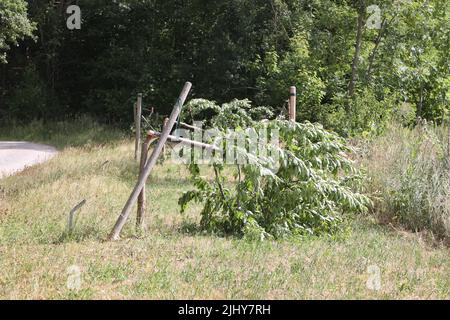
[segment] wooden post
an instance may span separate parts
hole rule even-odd
[[[137,115],[137,105],[136,101],[133,105],[133,118],[135,129],[136,132]],[[137,154],[136,149],[136,133],[135,134],[135,161],[136,159]]]
[[[192,86],[191,82],[186,82],[170,116],[168,124],[164,129],[160,138],[157,144],[139,177],[138,181],[132,192],[119,217],[109,236],[109,240],[118,240],[120,236],[120,233],[130,214],[133,206],[136,202],[141,191],[158,159],[170,133],[181,111],[183,105],[189,93]]]
[[[138,230],[142,230],[144,226],[144,219],[146,208],[146,192],[145,183],[138,198],[138,205],[137,212],[136,229]],[[145,167],[147,161],[148,155],[148,149],[151,139],[148,138],[143,142],[141,150],[140,169],[140,175],[141,175]]]
[[[222,149],[214,145],[212,145],[200,142],[187,139],[169,135],[167,139],[168,141],[185,145],[192,146],[196,148],[204,148],[211,151],[222,151]],[[150,137],[160,137],[161,135],[162,134],[151,130],[148,133]]]
[[[139,150],[140,146],[141,130],[142,109],[142,93],[139,93],[136,105],[135,114],[135,128],[136,132],[135,147],[135,160],[139,159],[138,158]]]
[[[179,122],[180,127],[182,127],[189,130],[196,131],[202,131],[204,130],[200,128],[195,126],[191,125],[181,122]]]
[[[296,96],[297,98],[296,88],[297,87],[294,86],[290,87],[289,109],[289,120],[295,122],[296,122]]]
[[[169,121],[169,119],[167,118],[165,118],[163,124],[163,129],[162,127],[163,131],[167,125]],[[166,145],[164,145],[163,148],[163,157],[165,160],[166,156]]]

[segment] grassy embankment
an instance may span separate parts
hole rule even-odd
[[[351,234],[346,239],[334,240],[322,238],[256,243],[230,238],[221,238],[193,232],[190,226],[198,220],[198,208],[193,208],[184,216],[180,215],[177,201],[182,192],[191,188],[185,168],[168,164],[158,165],[149,182],[148,193],[149,210],[147,218],[148,230],[144,235],[136,235],[133,229],[134,221],[129,222],[123,235],[123,240],[113,243],[104,241],[124,204],[136,180],[137,166],[133,159],[133,142],[120,132],[96,125],[85,119],[70,125],[66,123],[44,128],[42,124],[13,129],[0,128],[0,140],[24,140],[48,143],[60,148],[60,154],[49,162],[26,170],[18,175],[0,180],[0,299],[33,298],[72,298],[81,299],[104,298],[150,298],[252,299],[375,298],[450,298],[450,254],[447,247],[426,242],[420,235],[378,225],[372,218],[355,218]],[[87,202],[80,212],[75,231],[71,237],[65,236],[68,211],[84,198]],[[75,291],[67,289],[68,268],[74,264],[81,269],[81,290]],[[366,287],[372,265],[381,270],[381,289],[377,292]]]

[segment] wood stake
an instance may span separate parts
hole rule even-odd
[[[294,86],[290,87],[289,109],[289,120],[295,122],[296,122],[296,99],[297,95],[296,88],[297,87]]]
[[[219,151],[223,150],[214,145],[207,144],[200,142],[187,139],[169,135],[167,139],[169,141],[175,143],[179,143],[185,145],[190,145],[194,147],[200,148],[204,148],[213,151]],[[149,137],[160,137],[161,135],[162,134],[151,130],[148,133]]]
[[[179,123],[180,127],[184,127],[183,128],[195,131],[204,131],[201,128],[191,125],[181,122]]]
[[[136,105],[135,116],[135,128],[136,132],[135,147],[135,160],[139,159],[138,158],[140,144],[141,134],[141,129],[142,109],[142,93],[139,93]]]
[[[169,121],[169,119],[167,118],[165,118],[163,124],[163,131],[167,125]],[[163,148],[163,157],[165,160],[166,156],[166,145],[164,145]]]
[[[142,230],[144,226],[144,219],[146,208],[146,190],[145,183],[138,198],[138,205],[137,212],[136,229],[138,230]],[[147,138],[142,145],[141,153],[140,168],[140,175],[141,175],[145,167],[146,161],[147,163],[148,153],[148,148],[151,141],[151,139]]]
[[[191,82],[186,82],[170,116],[169,121],[162,134],[151,156],[145,166],[143,171],[140,175],[137,183],[131,194],[120,215],[108,238],[111,240],[118,240],[120,236],[120,233],[130,214],[133,206],[136,202],[141,191],[158,159],[172,129],[181,111],[183,105],[186,100],[192,86]]]

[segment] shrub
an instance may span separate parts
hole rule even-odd
[[[31,64],[25,68],[21,76],[21,81],[18,86],[14,88],[6,99],[5,103],[6,107],[5,117],[14,117],[23,120],[30,120],[38,118],[42,118],[51,113],[50,106],[48,102],[49,95],[45,83],[40,77],[35,66]]]
[[[203,230],[223,235],[229,234],[261,239],[270,238],[280,238],[298,235],[334,235],[345,228],[345,217],[353,213],[365,211],[370,202],[368,198],[352,190],[361,176],[346,155],[349,150],[342,138],[323,129],[321,125],[291,123],[287,121],[276,120],[255,125],[255,129],[263,128],[267,129],[269,138],[276,129],[279,134],[282,147],[270,144],[266,155],[250,153],[246,149],[235,147],[236,159],[245,159],[242,165],[237,164],[236,183],[229,182],[224,173],[224,165],[218,162],[212,164],[214,172],[214,183],[200,176],[200,168],[192,163],[189,167],[196,190],[185,193],[179,201],[183,212],[189,202],[194,201],[203,204],[201,226]],[[247,147],[251,142],[247,137]],[[224,150],[229,150],[230,146],[225,146]]]
[[[387,124],[393,116],[397,117],[398,112],[393,108],[396,104],[396,96],[387,94],[383,100],[376,97],[372,90],[368,89],[358,93],[352,98],[348,98],[344,96],[336,96],[331,104],[323,105],[320,120],[326,127],[331,129],[346,137],[359,136],[366,136],[379,135],[384,131]]]
[[[228,103],[225,103],[220,106],[216,104],[216,102],[203,99],[193,99],[186,106],[187,117],[192,121],[201,121],[207,127],[215,127],[224,129],[229,128],[243,127],[244,128],[250,126],[254,121],[258,121],[264,119],[270,119],[274,118],[273,108],[264,106],[253,107],[250,100],[246,99],[241,100],[235,99]]]
[[[297,88],[297,102],[299,107],[297,111],[297,120],[314,122],[319,121],[322,107],[321,104],[326,94],[327,84],[320,76],[320,71],[312,55],[307,33],[301,32],[293,37],[290,41],[290,50],[285,54],[280,56],[275,50],[268,50],[264,58],[257,56],[252,68],[257,71],[257,74],[262,74],[256,80],[256,87],[258,88],[257,101],[263,101],[267,102],[271,105],[278,106],[288,98],[288,88],[294,84]]]
[[[367,184],[370,192],[377,196],[374,214],[382,221],[399,224],[415,231],[429,230],[439,237],[449,238],[450,226],[450,162],[445,145],[444,130],[432,124],[421,123],[411,130],[396,124],[390,124],[385,135],[378,138],[369,145],[367,156],[362,162],[367,169],[369,179]]]

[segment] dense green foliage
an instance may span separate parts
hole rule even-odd
[[[331,192],[330,186],[340,184],[343,177],[327,167],[327,157],[334,156],[341,171],[349,169],[338,150],[345,151],[344,143],[318,125],[303,124],[293,127],[284,123],[289,85],[298,87],[298,107],[297,120],[315,122],[344,136],[369,136],[383,132],[392,118],[410,126],[419,118],[440,122],[449,118],[449,1],[443,0],[215,0],[78,0],[82,15],[81,30],[68,30],[66,7],[74,1],[22,0],[3,0],[0,4],[0,122],[13,121],[18,124],[32,120],[61,119],[87,113],[105,121],[112,120],[127,126],[133,117],[131,110],[137,93],[144,92],[144,115],[147,127],[160,126],[162,118],[168,114],[183,82],[194,82],[193,99],[183,111],[182,121],[204,121],[205,126],[221,128],[248,127],[255,120],[268,119],[281,129],[286,147],[282,154],[288,161],[276,175],[260,176],[253,171],[255,166],[240,167],[242,181],[236,185],[237,189],[216,199],[222,207],[221,231],[229,232],[227,224],[238,225],[231,230],[243,233],[246,212],[252,212],[257,229],[276,237],[290,233],[295,223],[312,233],[333,231],[338,224],[340,211],[352,208]],[[443,197],[434,187],[418,201],[414,190],[424,183],[442,175],[433,161],[428,162],[432,167],[422,168],[413,151],[410,160],[410,175],[398,174],[399,187],[385,194],[396,198],[388,200],[404,218],[411,212],[435,212],[427,204],[431,195]],[[269,196],[281,190],[301,199],[307,198],[308,187],[313,191],[308,204],[311,208],[290,207]],[[244,212],[233,198],[235,193],[245,197],[258,191],[286,212],[278,212],[261,198],[250,197]],[[320,149],[319,154],[301,154],[298,147],[305,151],[326,143],[337,144],[333,152]],[[204,189],[200,183],[200,190],[207,199],[219,195],[217,185]],[[318,131],[322,139],[306,142],[297,135]],[[315,221],[309,214],[314,211],[327,219]],[[264,180],[262,189],[254,189],[256,179]],[[279,215],[286,217],[287,227],[280,227]],[[221,166],[216,166],[218,182],[222,179]],[[421,172],[429,172],[428,178],[418,179]],[[272,213],[268,221],[262,212]],[[216,221],[211,216],[204,221]]]
[[[378,132],[399,102],[409,104],[418,117],[441,121],[448,113],[449,2],[445,0],[374,1],[354,0],[256,0],[183,0],[78,0],[82,15],[82,30],[68,30],[66,25],[68,1],[28,1],[28,18],[37,24],[36,41],[28,38],[9,50],[8,64],[1,65],[0,94],[0,116],[25,119],[62,117],[70,114],[90,113],[105,119],[113,119],[128,123],[132,118],[132,103],[138,91],[145,94],[145,108],[154,107],[159,114],[167,114],[183,82],[187,80],[194,82],[193,96],[215,100],[220,104],[235,98],[252,100],[256,105],[271,106],[279,113],[284,110],[288,86],[298,86],[298,120],[316,121],[343,134]],[[12,44],[30,32],[32,27],[23,16],[25,8],[23,0],[8,0],[0,5],[1,22],[0,49],[5,46],[4,37]],[[374,15],[366,8],[377,4],[381,10],[379,30],[367,27]],[[4,28],[4,21],[12,21]],[[4,17],[17,17],[11,20]]]
[[[204,99],[192,99],[186,106],[185,117],[192,122],[200,122],[204,126],[209,127],[219,128],[223,130],[227,129],[242,128],[248,127],[252,125],[254,121],[261,121],[275,118],[275,114],[271,107],[254,107],[248,99],[241,100],[235,99],[230,102],[225,103],[220,106],[215,102]]]
[[[248,101],[234,100],[220,108],[212,102],[205,100],[194,100],[188,106],[194,115],[209,110],[216,110],[210,125],[221,130],[222,134],[216,135],[212,142],[225,151],[209,163],[215,173],[213,182],[200,175],[200,166],[192,162],[189,167],[196,190],[187,192],[179,200],[183,212],[189,202],[194,201],[203,204],[201,226],[203,230],[224,235],[230,234],[260,239],[288,237],[294,235],[334,235],[345,227],[344,219],[353,213],[364,212],[370,203],[369,199],[354,191],[363,176],[353,166],[347,155],[351,150],[347,147],[344,139],[323,129],[322,125],[314,125],[308,122],[302,124],[281,120],[253,122],[254,117],[247,112],[251,109]],[[236,167],[236,181],[229,181],[230,167]],[[231,127],[240,129],[232,132],[225,130]],[[279,144],[272,140],[275,135],[279,138]],[[259,139],[254,139],[259,132]],[[239,140],[245,143],[236,144]],[[260,135],[263,131],[265,138]]]
[[[7,63],[6,53],[10,48],[11,45],[18,45],[19,40],[20,40],[27,36],[31,36],[35,26],[29,21],[27,14],[27,3],[23,0],[3,0],[0,4],[0,63]]]

